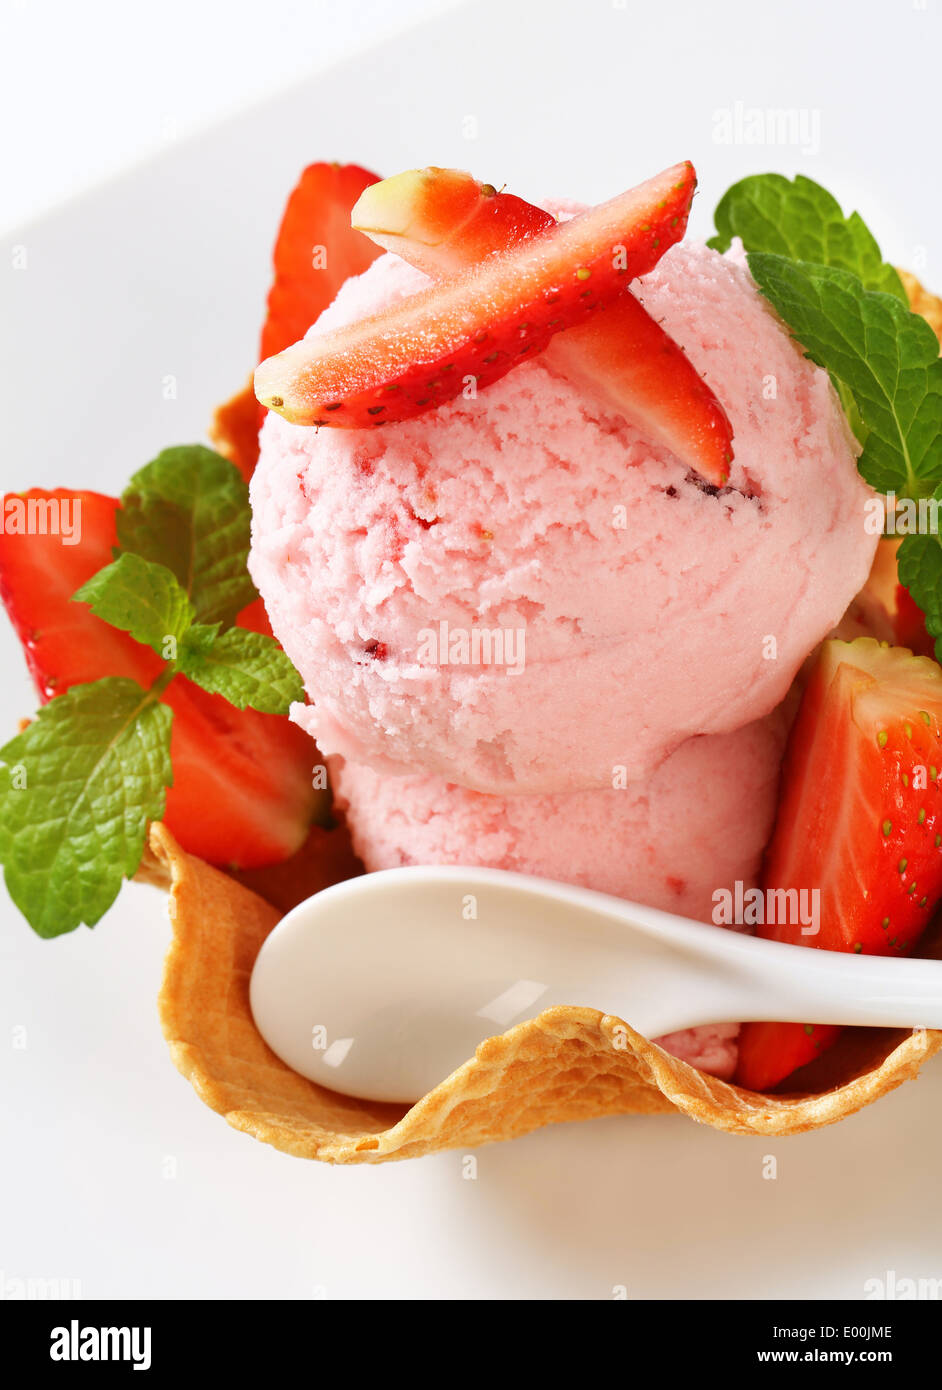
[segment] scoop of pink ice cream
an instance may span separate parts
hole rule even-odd
[[[762,853],[771,829],[787,719],[779,711],[732,734],[692,738],[680,746],[646,782],[555,796],[497,798],[429,777],[398,778],[381,775],[367,766],[336,759],[331,768],[338,807],[346,814],[356,851],[369,871],[411,864],[451,864],[495,867],[573,883],[712,923],[715,890],[755,886]],[[724,1024],[690,1030],[660,1040],[670,1051],[702,1069],[724,1077],[734,1070],[738,1024]]]
[[[592,397],[536,361],[521,365],[492,387],[402,424],[365,431],[295,427],[270,413],[262,432],[260,461],[252,483],[254,522],[251,568],[278,637],[302,675],[312,704],[293,711],[324,751],[395,774],[423,772],[484,792],[545,794],[609,786],[616,767],[642,778],[691,735],[729,732],[766,714],[782,699],[801,661],[840,617],[866,578],[877,540],[864,530],[866,489],[856,470],[853,444],[826,374],[804,358],[757,290],[742,260],[695,245],[679,245],[636,288],[649,310],[685,349],[731,415],[736,455],[728,489],[707,489],[672,455],[652,446]],[[418,289],[426,278],[389,254],[346,285],[314,331],[354,320]]]

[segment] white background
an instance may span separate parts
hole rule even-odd
[[[456,7],[460,0],[175,0],[149,7],[118,0],[5,0],[0,60],[0,113],[4,135],[4,176],[0,196],[0,229],[24,222],[67,197],[227,115],[240,110],[366,46],[377,44],[419,19]]]
[[[609,0],[477,0],[414,32],[392,33],[430,4],[182,4],[33,4],[7,5],[0,54],[7,164],[0,194],[4,270],[1,278],[2,488],[65,483],[117,492],[131,471],[167,444],[201,437],[212,406],[239,385],[252,362],[277,215],[300,166],[315,158],[351,159],[387,173],[421,163],[458,164],[526,196],[602,198],[687,155],[702,175],[694,229],[705,234],[716,199],[736,176],[768,168],[811,173],[864,213],[890,254],[940,286],[942,204],[934,157],[941,22],[937,0],[821,0],[613,5]],[[558,1128],[478,1152],[478,1179],[464,1180],[460,1153],[377,1168],[331,1169],[290,1159],[235,1133],[201,1104],[169,1063],[153,1008],[168,931],[159,893],[132,887],[96,931],[41,943],[4,900],[0,909],[0,1295],[15,1278],[79,1279],[85,1296],[412,1298],[608,1298],[619,1284],[633,1297],[862,1296],[869,1279],[942,1276],[937,1166],[942,1066],[837,1128],[783,1142],[733,1138],[672,1118],[626,1118]],[[820,125],[813,147],[717,143],[715,136],[736,105],[795,109]],[[34,703],[15,640],[0,630],[0,726],[7,731]],[[29,249],[29,271],[8,273],[13,245]],[[175,401],[161,395],[168,372],[180,383]],[[767,1154],[779,1161],[776,1181],[762,1179]]]

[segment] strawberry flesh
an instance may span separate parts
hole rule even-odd
[[[545,364],[595,394],[653,442],[665,446],[706,481],[718,488],[726,483],[733,454],[731,426],[723,407],[677,343],[665,332],[629,290],[613,302],[603,315],[555,336],[544,351]],[[549,213],[459,171],[434,168],[410,171],[370,186],[353,209],[353,223],[385,249],[396,253],[434,278],[451,275],[545,232],[556,223]]]
[[[261,364],[254,379],[259,400],[296,424],[359,428],[404,420],[432,409],[462,392],[470,375],[481,390],[544,349],[556,333],[586,321],[624,293],[632,279],[647,272],[684,233],[696,182],[693,166],[685,162],[611,201],[483,261],[472,270],[460,272],[382,312],[335,331],[308,338]]]
[[[56,535],[15,534],[8,529],[0,537],[0,596],[22,645],[31,676],[43,704],[75,684],[90,682],[106,675],[129,678],[149,686],[161,671],[163,664],[157,654],[93,615],[86,605],[70,602],[73,594],[96,572],[111,561],[118,542],[115,521],[117,500],[95,492],[33,489],[18,495],[25,499],[81,507],[78,544],[66,544]]]
[[[350,212],[365,189],[377,181],[377,176],[359,166],[320,162],[307,166],[289,197],[273,250],[274,276],[267,303],[267,314],[260,341],[260,361],[276,354],[303,337],[349,277],[362,274],[379,254],[374,244],[351,226]]]
[[[355,165],[317,163],[306,167],[288,200],[273,250],[273,279],[268,298],[258,360],[276,353],[299,339],[332,301],[347,278],[363,273],[379,253],[373,244],[350,225],[350,210],[367,186],[377,181],[377,176]],[[209,433],[219,452],[235,464],[246,481],[250,480],[259,456],[259,430],[267,412],[258,404],[251,382],[216,411]]]
[[[851,643],[825,642],[807,685],[787,749],[777,821],[766,857],[764,888],[820,890],[820,931],[806,936],[796,921],[763,925],[758,933],[767,938],[822,949],[892,955],[910,951],[924,930],[942,893],[942,797],[938,780],[942,765],[942,670],[935,662],[865,637]],[[812,1024],[749,1022],[741,1032],[736,1082],[752,1090],[765,1091],[826,1050],[841,1030]]]
[[[252,867],[280,862],[295,852],[305,839],[318,802],[310,774],[317,752],[309,737],[285,717],[238,709],[177,675],[162,696],[174,712],[170,746],[175,782],[168,788],[164,821],[184,848],[216,865]],[[119,502],[95,492],[33,490],[19,495],[27,499],[81,500],[80,542],[64,545],[58,535],[0,534],[0,596],[23,646],[31,675],[44,704],[73,685],[121,675],[149,688],[164,666],[157,654],[95,616],[86,604],[70,601],[78,588],[112,559],[117,540],[115,520]],[[260,599],[239,615],[239,625],[270,632]]]
[[[395,252],[434,279],[447,277],[543,233],[556,225],[556,219],[549,213],[512,194],[496,191],[492,185],[478,182],[466,172],[436,167],[412,170],[372,184],[361,196],[351,212],[352,225],[384,250]]]

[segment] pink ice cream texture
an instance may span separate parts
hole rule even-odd
[[[398,775],[423,773],[494,795],[555,794],[608,786],[615,766],[643,779],[689,736],[731,731],[766,714],[783,698],[800,663],[839,618],[866,578],[876,542],[863,528],[867,489],[856,470],[854,445],[826,373],[805,359],[754,285],[742,258],[683,243],[633,287],[713,388],[732,419],[735,455],[728,488],[708,489],[674,456],[653,447],[598,402],[535,359],[472,399],[461,398],[411,421],[370,432],[296,427],[270,413],[262,432],[260,461],[252,483],[254,526],[250,566],[280,640],[302,675],[311,703],[293,710],[324,752]],[[427,277],[387,254],[346,285],[312,331],[342,325],[417,290]]]

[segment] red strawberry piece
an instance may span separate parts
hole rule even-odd
[[[824,949],[886,955],[910,951],[921,935],[942,893],[942,796],[938,780],[942,764],[942,670],[934,661],[862,637],[851,643],[825,642],[809,679],[787,749],[777,821],[766,856],[765,889],[820,890],[819,934],[804,935],[795,912],[788,913],[789,920],[759,927],[760,934],[771,939]],[[796,1068],[818,1057],[840,1032],[836,1028],[805,1024],[750,1022],[741,1030],[737,1083],[761,1092],[779,1083]]]
[[[162,698],[174,711],[171,750],[175,784],[168,790],[165,822],[185,849],[213,864],[251,868],[280,863],[294,854],[305,841],[318,798],[312,784],[312,766],[318,755],[310,737],[286,717],[235,708],[221,697],[204,691],[180,675],[173,680]]]
[[[545,351],[545,363],[599,396],[651,440],[665,446],[712,485],[721,486],[727,481],[732,452],[732,430],[722,405],[678,345],[628,291],[612,303],[602,315],[554,337]],[[352,212],[353,223],[386,250],[393,251],[434,278],[446,277],[546,231],[556,223],[550,214],[459,171],[434,168],[409,171],[373,185],[363,194]]]
[[[605,317],[556,338],[549,348],[547,360],[564,374],[595,391],[650,440],[663,445],[713,487],[726,485],[733,456],[733,432],[724,408],[678,344],[652,318],[638,299],[629,293],[614,303]]]
[[[274,278],[268,297],[267,318],[261,335],[260,360],[271,356],[299,340],[331,302],[347,278],[363,273],[379,253],[372,241],[351,227],[350,211],[366,187],[377,181],[377,176],[359,166],[316,162],[305,169],[286,206],[274,248]]]
[[[680,164],[635,189],[558,225],[381,312],[346,327],[302,341],[258,367],[254,381],[259,399],[294,423],[360,428],[410,418],[459,395],[470,375],[482,389],[545,348],[556,333],[584,322],[623,294],[632,279],[649,270],[684,233],[697,180],[692,164]]]
[[[446,277],[541,234],[556,225],[554,216],[514,195],[497,191],[492,185],[479,182],[463,171],[431,167],[406,172],[372,184],[361,196],[351,212],[352,225],[385,250],[395,252],[435,279]]]
[[[175,783],[167,792],[165,822],[186,849],[215,864],[251,867],[279,862],[294,853],[306,837],[316,802],[310,774],[316,751],[308,736],[285,717],[238,710],[178,675],[162,696],[175,712],[170,743]],[[75,684],[122,675],[149,687],[164,665],[153,651],[97,618],[85,604],[70,601],[77,588],[114,558],[117,500],[92,492],[34,490],[21,494],[24,502],[82,504],[78,544],[64,544],[58,534],[11,534],[8,512],[9,498],[4,499],[5,532],[0,537],[0,595],[22,644],[32,676],[44,703]],[[240,625],[266,631],[267,621],[259,599],[240,614]]]
[[[160,672],[163,663],[155,653],[93,615],[86,605],[70,602],[71,597],[91,576],[113,559],[113,547],[117,546],[115,499],[93,492],[33,489],[18,496],[49,513],[50,505],[76,520],[77,543],[70,544],[47,527],[47,535],[14,532],[8,512],[13,494],[3,498],[5,530],[0,537],[0,595],[25,652],[28,668],[43,704],[75,684],[93,681],[107,675],[128,677],[148,686]]]
[[[307,166],[288,200],[273,252],[274,277],[268,297],[267,315],[261,336],[260,359],[277,352],[299,339],[327,307],[348,277],[362,273],[379,253],[373,244],[350,226],[350,211],[359,196],[377,177],[359,166],[322,163]],[[216,410],[209,434],[219,451],[236,464],[246,481],[250,478],[258,459],[258,433],[266,411],[257,403],[251,383]]]

